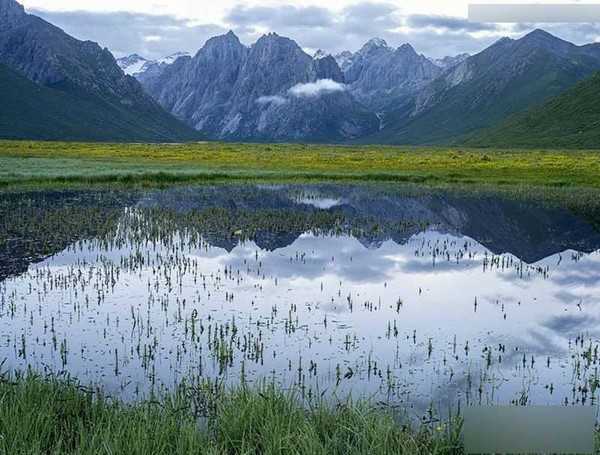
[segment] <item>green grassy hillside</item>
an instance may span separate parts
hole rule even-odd
[[[158,108],[140,112],[133,112],[118,99],[106,100],[89,93],[85,93],[70,86],[46,87],[36,84],[17,72],[4,65],[0,66],[0,138],[13,139],[110,141],[134,141],[165,142],[196,139],[196,133]]]
[[[511,116],[546,102],[572,88],[578,83],[589,78],[600,69],[600,47],[579,47],[555,37],[541,30],[537,30],[518,40],[501,40],[480,53],[471,57],[453,71],[437,79],[412,104],[397,106],[397,110],[387,113],[385,117],[385,128],[373,136],[362,139],[360,143],[413,144],[461,144],[472,135],[478,134],[482,129],[493,128],[504,122]],[[502,147],[514,145],[500,141],[494,144]]]
[[[482,132],[467,140],[467,144],[480,146],[529,147],[577,148],[600,148],[600,73],[596,73],[593,77],[578,84],[564,93],[542,105],[524,113],[513,116],[499,126]]]

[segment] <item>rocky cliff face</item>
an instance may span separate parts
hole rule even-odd
[[[233,33],[210,39],[194,58],[181,58],[156,77],[143,78],[141,82],[149,93],[166,109],[193,127],[210,135],[218,137],[223,125],[223,121],[229,110],[228,106],[243,63],[247,57],[248,49],[242,45]]]
[[[144,91],[139,83],[133,78],[124,74],[109,51],[90,41],[80,41],[68,35],[58,28],[36,16],[27,14],[21,5],[13,0],[0,0],[0,63],[23,75],[28,79],[42,86],[60,90],[98,101],[97,107],[109,116],[107,110],[113,110],[112,116],[116,119],[120,117],[132,127],[128,131],[136,130],[140,132],[140,137],[165,139],[169,137],[175,138],[181,133],[193,133],[165,112]],[[156,135],[151,131],[156,127]]]
[[[467,53],[462,53],[455,56],[447,56],[442,58],[436,59],[431,59],[432,63],[444,70],[454,67],[461,63],[471,56]]]
[[[158,77],[142,79],[145,88],[165,108],[198,130],[213,138],[248,140],[273,140],[340,141],[367,134],[377,129],[377,117],[355,101],[345,88],[343,75],[332,56],[314,59],[303,51],[294,41],[274,34],[265,35],[250,47],[243,46],[233,32],[213,38],[191,59],[179,59]]]
[[[18,70],[31,80],[43,85],[50,86],[61,84],[71,84],[100,94],[106,92],[122,98],[123,104],[140,102],[150,105],[151,102],[134,79],[128,77],[119,69],[113,56],[107,49],[103,49],[91,41],[80,41],[71,37],[58,28],[37,17],[25,13],[22,7],[14,0],[0,0],[0,56],[0,62]]]
[[[344,74],[352,94],[360,101],[371,108],[377,110],[383,110],[387,106],[398,102],[398,100],[415,93],[424,87],[441,73],[441,69],[424,56],[417,54],[409,44],[405,44],[396,49],[389,47],[383,39],[373,39],[366,43],[360,51],[350,57],[346,56]]]

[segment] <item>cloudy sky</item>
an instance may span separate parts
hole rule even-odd
[[[482,24],[467,21],[468,0],[248,0],[241,2],[237,0],[21,0],[27,10],[44,18],[80,39],[91,39],[108,48],[118,57],[136,52],[148,58],[157,58],[178,51],[196,52],[209,37],[233,30],[245,44],[251,44],[264,33],[272,31],[294,39],[309,53],[320,48],[332,53],[359,49],[364,42],[373,37],[381,37],[394,47],[409,41],[419,52],[432,57],[478,52],[502,36],[518,37],[536,27],[540,26],[555,34],[578,44],[600,41],[600,24]],[[545,2],[565,3],[570,0],[545,0]],[[503,0],[503,3],[514,3],[519,0]]]

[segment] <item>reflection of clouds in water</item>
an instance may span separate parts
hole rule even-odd
[[[523,350],[528,354],[543,355],[551,354],[555,355],[559,355],[566,352],[563,343],[559,344],[554,334],[548,334],[536,329],[531,329],[528,333],[529,339],[524,339],[521,345]]]
[[[328,198],[318,198],[316,197],[314,198],[305,197],[303,198],[296,199],[296,203],[308,205],[321,209],[327,210],[337,206],[341,205],[342,201],[340,199]]]
[[[325,274],[335,275],[341,278],[355,283],[379,281],[388,279],[397,262],[384,254],[388,248],[399,248],[392,242],[385,242],[380,249],[367,249],[357,240],[351,237],[344,236],[336,237],[317,237],[311,234],[304,234],[289,247],[282,248],[261,257],[262,266],[261,270],[265,275],[289,279],[298,278],[315,279]],[[244,259],[253,261],[258,248],[252,242],[248,242],[243,245],[238,245],[225,259],[225,264],[234,268],[242,268]],[[297,252],[299,256],[306,254],[306,265],[295,260]]]
[[[505,367],[511,368],[515,365],[521,363],[524,355],[527,357],[527,361],[531,361],[531,356],[543,356],[558,357],[563,356],[568,352],[563,335],[550,332],[548,328],[536,326],[525,329],[521,333],[501,334],[495,334],[488,337],[486,341],[494,348],[495,355],[498,355],[497,349],[500,343],[506,346],[506,351],[501,353],[503,365]]]
[[[585,292],[581,292],[574,290],[573,291],[562,289],[557,292],[554,295],[555,298],[560,301],[567,305],[580,304],[584,307],[588,308],[588,305],[597,306],[600,302],[600,294],[593,294]]]
[[[349,311],[348,305],[339,304],[331,303],[326,303],[316,306],[315,308],[320,310],[324,312],[340,314],[345,313]]]
[[[531,377],[538,381],[530,394],[543,402],[547,394],[542,385],[552,382],[557,385],[556,401],[573,387],[564,379],[582,349],[569,347],[568,339],[600,325],[594,314],[600,268],[600,255],[583,256],[573,252],[550,256],[548,252],[560,251],[579,237],[547,217],[545,224],[556,230],[537,229],[539,217],[527,208],[523,222],[506,204],[497,205],[496,216],[489,216],[488,203],[447,206],[442,197],[436,201],[361,196],[362,191],[289,191],[282,187],[267,187],[270,191],[223,190],[215,188],[196,194],[179,190],[153,205],[188,210],[217,206],[235,209],[283,209],[311,215],[327,207],[351,220],[366,217],[358,240],[346,235],[321,237],[303,233],[305,224],[292,228],[238,226],[252,241],[242,242],[233,232],[193,231],[213,246],[206,249],[191,246],[177,236],[162,238],[166,243],[133,245],[131,251],[119,244],[110,246],[108,251],[65,252],[48,261],[54,278],[66,277],[64,287],[51,290],[39,307],[40,317],[0,318],[1,328],[11,341],[32,330],[47,336],[42,323],[54,316],[58,331],[70,340],[72,353],[90,347],[90,355],[70,358],[69,370],[108,384],[110,390],[117,390],[121,378],[110,379],[114,350],[129,340],[132,309],[147,311],[149,324],[158,330],[159,383],[172,385],[188,371],[195,371],[201,354],[187,340],[187,325],[172,318],[183,300],[183,321],[196,308],[205,322],[208,316],[214,326],[236,321],[241,333],[259,333],[265,344],[265,363],[245,364],[251,381],[272,376],[289,384],[289,360],[293,361],[293,376],[300,354],[319,362],[319,385],[328,388],[335,384],[335,364],[353,367],[356,376],[342,382],[340,390],[364,394],[386,391],[388,366],[401,397],[422,410],[432,401],[455,403],[453,396],[465,396],[467,374],[471,373],[473,396],[481,381],[497,374],[502,379],[484,387],[484,397],[500,382],[502,390],[493,397],[507,403]],[[118,267],[122,259],[136,258],[136,248],[150,251],[149,263],[140,269],[121,266],[114,285],[99,304],[81,308],[88,318],[63,317],[83,295],[74,295],[70,267],[88,269],[76,262],[84,260],[107,278],[106,257]],[[40,294],[29,291],[27,278],[7,282],[33,309]],[[524,258],[548,257],[526,267],[522,278],[517,271],[520,260],[509,254],[491,255],[489,250],[521,253]],[[32,354],[61,367],[50,344],[32,346]],[[128,377],[143,385],[147,377],[134,361],[122,365]],[[120,317],[121,323],[109,326],[108,338],[102,336],[104,313]],[[235,383],[244,354],[237,350],[229,378]],[[366,380],[368,359],[376,360],[382,375]],[[3,352],[19,365],[14,342],[5,344]],[[216,362],[206,362],[205,377],[216,377]],[[432,220],[428,229],[421,223],[398,226],[399,221]],[[483,270],[484,253],[495,258],[494,265]],[[183,364],[175,363],[174,352],[181,353]],[[552,366],[546,367],[545,355],[552,357]],[[298,328],[290,331],[290,321],[297,321]],[[179,351],[179,345],[192,348],[187,353]],[[583,299],[582,312],[574,305]],[[268,320],[267,329],[256,322]],[[191,260],[187,269],[181,259]],[[206,359],[216,359],[205,350]],[[86,288],[92,297],[96,289]],[[379,229],[371,229],[371,219]],[[480,303],[475,311],[474,298]]]
[[[600,287],[600,254],[597,252],[589,255],[580,257],[576,260],[571,259],[567,255],[563,255],[563,260],[560,266],[555,269],[551,274],[551,280],[557,284],[563,286],[582,286],[587,288],[594,287]]]
[[[304,233],[290,245],[270,251],[259,246],[270,239],[240,242],[233,237],[231,253],[220,247],[182,249],[198,259],[202,273],[211,274],[226,268],[249,273],[236,287],[236,302],[257,301],[251,312],[257,313],[273,304],[293,302],[305,309],[308,303],[312,308],[310,313],[302,313],[307,329],[314,330],[324,341],[329,335],[356,334],[359,339],[356,358],[346,354],[339,341],[327,349],[315,342],[316,352],[325,352],[323,359],[348,358],[354,362],[373,349],[373,356],[383,365],[395,356],[394,346],[385,340],[387,322],[396,321],[400,334],[397,342],[404,367],[396,376],[411,394],[413,404],[433,400],[452,402],[451,396],[464,393],[464,375],[471,364],[475,375],[482,371],[483,346],[491,346],[497,359],[498,343],[507,345],[502,362],[492,367],[512,379],[524,355],[535,356],[541,366],[545,357],[566,358],[567,337],[594,329],[598,321],[585,315],[563,314],[566,300],[577,304],[580,297],[593,298],[594,290],[579,283],[568,287],[561,286],[551,277],[567,274],[577,277],[583,271],[592,275],[600,268],[600,261],[583,258],[578,262],[564,258],[559,264],[555,256],[543,261],[553,266],[549,279],[533,270],[530,277],[522,278],[512,268],[482,267],[487,248],[468,238],[429,230],[411,237],[403,245],[389,240],[372,249],[350,236],[320,236]],[[441,352],[451,353],[449,345],[454,335],[458,336],[458,353],[452,382],[441,365]],[[54,263],[72,263],[82,256],[71,252],[58,255]],[[128,251],[115,249],[106,254],[116,261]],[[434,342],[433,358],[427,359],[427,338]],[[275,336],[271,344],[284,351],[289,342],[279,342]],[[327,327],[321,334],[323,313],[330,314]],[[419,342],[413,347],[411,343],[413,330],[417,331]],[[375,311],[364,310],[366,301],[375,305]],[[463,351],[468,340],[471,350],[465,359]],[[355,306],[352,312],[346,300],[350,295]],[[501,385],[516,393],[513,382]],[[480,305],[475,313],[472,302],[476,296]],[[405,304],[396,311],[396,303],[400,297]],[[93,262],[93,250],[85,254]],[[162,254],[168,252],[168,248],[158,247]],[[437,258],[434,265],[432,252],[436,250]],[[223,309],[213,309],[215,316]],[[469,259],[468,252],[477,254]],[[260,262],[260,277],[256,274]],[[500,312],[502,303],[508,306]]]
[[[551,279],[557,284],[563,286],[578,285],[588,287],[597,287],[600,283],[600,270],[589,270],[585,271],[579,270],[571,270],[569,271],[565,271],[559,274],[555,274]]]
[[[570,337],[575,336],[584,332],[600,333],[600,319],[597,317],[583,312],[579,314],[572,314],[556,315],[549,318],[544,322],[542,322],[542,325],[547,328],[566,337]]]
[[[531,286],[532,282],[533,282],[540,278],[538,273],[533,271],[529,272],[524,270],[522,274],[517,271],[517,269],[506,269],[503,271],[499,271],[494,268],[494,270],[490,272],[495,274],[499,280],[520,288],[524,290]]]
[[[468,270],[476,269],[480,267],[480,263],[467,260],[462,260],[457,265],[456,261],[448,261],[444,259],[435,261],[430,257],[425,257],[423,258],[416,258],[408,260],[402,264],[402,270],[407,273],[411,274],[443,272],[458,272]]]
[[[478,298],[478,301],[482,303],[499,304],[497,305],[508,304],[517,304],[520,300],[515,296],[510,295],[503,293],[492,293],[490,294],[485,294]]]

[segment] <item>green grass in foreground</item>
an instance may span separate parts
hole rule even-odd
[[[197,400],[176,395],[159,402],[152,401],[130,406],[98,397],[70,383],[30,376],[11,382],[4,378],[0,384],[0,453],[7,454],[229,454],[430,454],[462,453],[457,429],[442,425],[435,428],[413,432],[399,425],[391,415],[362,404],[344,403],[334,408],[319,405],[308,410],[298,405],[293,396],[268,387],[253,392],[243,388],[220,394],[210,399],[208,417],[196,418],[189,403]]]
[[[171,145],[149,144],[93,144],[52,142],[2,141],[0,145],[0,185],[5,187],[18,186],[89,184],[93,183],[160,184],[222,180],[347,180],[412,182],[439,185],[453,184],[480,185],[508,185],[600,187],[600,151],[564,151],[425,148],[407,148],[376,146],[349,147],[308,145],[203,143]]]

